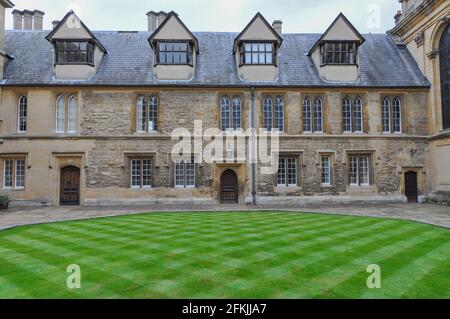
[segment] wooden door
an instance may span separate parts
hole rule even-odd
[[[418,201],[418,188],[417,173],[415,172],[408,172],[406,173],[405,174],[405,195],[407,196],[408,202],[409,203],[417,203]]]
[[[238,180],[237,176],[235,172],[231,170],[227,170],[222,174],[221,181],[221,203],[224,204],[237,204],[239,196],[238,191]]]
[[[61,170],[60,198],[60,205],[67,206],[76,206],[80,204],[80,171],[78,167],[69,166]]]

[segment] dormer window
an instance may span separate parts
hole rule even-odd
[[[273,42],[243,42],[240,52],[241,56],[240,60],[241,64],[252,65],[271,65],[275,64],[275,59],[276,55],[275,54],[276,50]]]
[[[56,64],[94,64],[94,46],[93,42],[85,41],[57,40],[59,41],[55,41],[56,53]]]
[[[343,42],[337,41],[335,42],[326,42],[321,45],[321,65],[329,64],[350,65],[356,64],[357,44],[356,42]]]
[[[159,41],[157,47],[157,64],[168,65],[192,65],[192,60],[193,52],[191,43],[187,42],[167,42]]]

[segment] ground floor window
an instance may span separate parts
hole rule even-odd
[[[5,159],[3,163],[4,167],[3,178],[3,189],[24,189],[25,185],[25,159]]]
[[[131,188],[148,188],[152,187],[152,179],[153,163],[152,159],[131,159]]]
[[[296,186],[298,185],[297,180],[298,173],[297,171],[298,167],[297,162],[297,158],[287,157],[279,157],[279,162],[277,178],[277,185],[283,187]]]
[[[322,185],[328,186],[331,185],[331,160],[330,156],[327,156],[323,155],[325,156],[321,156],[321,167],[322,181]]]
[[[195,164],[193,159],[189,161],[182,161],[174,163],[174,168],[175,188],[195,188]]]
[[[370,185],[370,155],[350,155],[349,158],[349,180],[351,185],[360,186],[366,186]]]

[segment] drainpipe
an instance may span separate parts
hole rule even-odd
[[[251,151],[250,151],[252,155],[250,161],[251,159],[252,171],[252,205],[256,207],[256,196],[257,192],[256,187],[256,167],[257,153],[256,155],[257,149],[257,140],[255,124],[255,88],[251,86],[251,130],[252,134],[250,138],[250,143]]]

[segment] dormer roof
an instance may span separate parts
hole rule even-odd
[[[1,4],[6,8],[13,8],[15,6],[14,3],[10,2],[12,1],[6,0],[0,0],[0,4]]]
[[[179,17],[178,14],[173,11],[168,13],[167,17],[152,34],[148,39],[151,47],[154,48],[154,44],[155,40],[159,39],[170,40],[190,40],[194,43],[197,54],[199,51],[199,47],[198,40],[182,21]],[[164,36],[160,38],[159,37],[169,25],[169,24],[173,24],[177,31],[181,31],[186,34],[184,34],[184,38],[170,34],[168,36]]]
[[[102,44],[76,14],[73,10],[70,10],[58,24],[45,38],[50,42],[54,40],[67,40],[73,38],[72,35],[69,39],[63,30],[64,28],[71,29],[77,29],[77,34],[75,38],[80,39],[89,39],[93,40],[96,45],[105,53],[108,53],[106,49]],[[67,24],[71,23],[74,25],[70,26]],[[73,18],[73,21],[69,20],[69,18]],[[79,23],[79,27],[77,26]]]
[[[274,29],[270,24],[264,17],[259,11],[235,39],[234,42],[233,53],[236,53],[238,44],[253,27],[258,23],[262,23],[267,29],[267,33],[259,33],[261,37],[257,40],[276,40],[278,43],[278,47],[280,47],[283,41],[283,39]]]
[[[360,45],[365,42],[365,39],[359,32],[351,23],[345,16],[342,12],[341,12],[328,28],[309,50],[307,54],[310,55],[315,50],[317,46],[326,41],[357,41]]]

